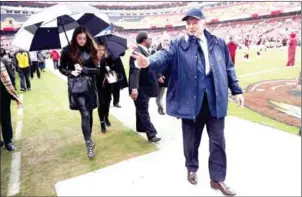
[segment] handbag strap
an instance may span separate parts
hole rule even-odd
[[[106,77],[105,77],[102,83],[102,87],[105,88]]]

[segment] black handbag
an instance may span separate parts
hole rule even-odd
[[[76,77],[69,77],[68,80],[68,86],[71,93],[76,94],[84,93],[88,92],[90,82],[90,78],[84,75],[80,75]]]

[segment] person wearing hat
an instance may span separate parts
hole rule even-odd
[[[136,68],[134,63],[135,59],[131,57],[130,58],[129,85],[129,89],[130,95],[134,102],[136,109],[136,128],[138,132],[142,132],[146,133],[147,137],[150,142],[157,142],[161,140],[161,138],[157,137],[157,132],[151,121],[148,109],[149,107],[149,101],[151,97],[157,97],[159,93],[159,85],[157,81],[156,74],[155,72],[150,72],[148,68],[140,69]],[[137,34],[136,39],[138,46],[134,52],[140,54],[145,57],[148,57],[152,51],[149,50],[152,43],[152,40],[148,36],[147,32],[142,31]]]
[[[199,167],[198,156],[198,151],[201,139],[203,128],[206,126],[210,142],[209,171],[211,180],[210,184],[213,189],[217,189],[226,195],[235,195],[236,193],[224,183],[227,169],[227,161],[225,149],[225,140],[224,131],[228,105],[228,87],[241,108],[244,104],[243,91],[239,85],[234,66],[230,56],[228,48],[224,40],[213,35],[205,29],[205,17],[200,9],[195,8],[188,11],[183,20],[186,24],[186,34],[172,41],[167,49],[159,51],[147,58],[139,53],[132,54],[132,57],[136,59],[134,63],[135,67],[143,69],[148,68],[155,71],[163,70],[167,66],[171,66],[170,71],[170,76],[167,93],[167,114],[182,119],[182,123],[184,154],[186,160],[185,164],[188,171],[187,179],[192,184],[197,184],[197,172]]]

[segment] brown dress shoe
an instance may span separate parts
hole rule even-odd
[[[188,177],[187,178],[188,180],[191,184],[196,185],[198,181],[197,173],[196,172],[192,172],[188,171]]]
[[[236,192],[234,191],[223,182],[217,182],[211,181],[210,184],[213,189],[220,190],[224,195],[229,196],[235,196],[236,194]]]

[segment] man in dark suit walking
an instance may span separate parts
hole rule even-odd
[[[152,142],[157,142],[161,140],[161,138],[157,137],[157,132],[152,123],[150,117],[148,109],[149,107],[149,101],[151,97],[157,97],[159,92],[159,85],[157,81],[156,74],[155,72],[149,72],[149,68],[139,69],[135,66],[134,61],[135,60],[132,56],[130,59],[129,84],[129,89],[131,97],[134,101],[136,109],[136,128],[138,132],[145,132],[149,141]],[[150,55],[149,47],[150,48],[152,40],[148,36],[147,32],[138,32],[136,39],[138,46],[135,50],[135,52],[139,53],[146,57]]]

